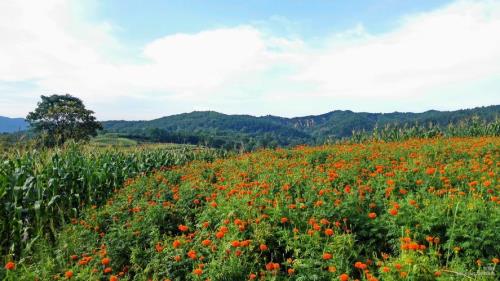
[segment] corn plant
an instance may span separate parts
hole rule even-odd
[[[195,149],[184,146],[166,149],[159,146],[123,150],[89,147],[72,143],[61,149],[16,151],[3,156],[0,163],[0,239],[0,252],[4,255],[9,255],[17,259],[24,256],[31,251],[33,243],[40,239],[54,241],[58,229],[72,218],[76,218],[83,207],[90,205],[100,205],[105,202],[114,191],[122,186],[125,181],[138,175],[166,167],[183,164],[196,159],[211,161],[224,154],[219,151],[208,149]]]

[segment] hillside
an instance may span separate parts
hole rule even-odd
[[[491,121],[500,116],[500,105],[482,107],[453,111],[439,111],[433,110],[420,113],[374,113],[345,111],[337,110],[325,114],[291,118],[280,117],[271,115],[258,117],[247,115],[228,115],[211,111],[198,111],[164,117],[149,121],[110,121],[102,122],[106,131],[114,133],[119,133],[136,138],[143,138],[155,141],[161,141],[209,144],[229,147],[241,144],[252,147],[259,146],[290,145],[302,143],[321,143],[328,139],[333,139],[351,136],[353,130],[362,130],[371,131],[376,126],[412,124],[426,124],[431,123],[443,126],[460,121],[473,116],[478,116],[487,121]]]
[[[0,133],[8,133],[26,130],[27,126],[28,126],[26,122],[23,118],[12,118],[0,116]]]

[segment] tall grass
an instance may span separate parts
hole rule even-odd
[[[196,149],[184,146],[164,147],[158,146],[128,149],[96,148],[72,143],[62,148],[50,150],[35,150],[13,151],[2,156],[0,163],[0,219],[0,253],[18,259],[29,253],[34,242],[39,239],[54,240],[56,232],[61,225],[78,216],[83,206],[103,204],[115,190],[123,185],[126,180],[142,173],[147,173],[154,170],[181,164],[197,159],[211,161],[218,157],[222,156],[223,152],[209,149]]]

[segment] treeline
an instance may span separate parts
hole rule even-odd
[[[144,130],[137,130],[121,134],[121,136],[144,142],[149,142],[172,143],[198,145],[229,150],[246,151],[251,151],[260,148],[273,148],[283,146],[295,145],[307,143],[311,143],[311,139],[307,137],[300,138],[292,137],[273,132],[267,132],[260,134],[248,134],[228,131],[224,132],[212,131],[196,131],[192,132],[184,131],[170,131],[158,128],[148,128]]]
[[[490,124],[497,124],[500,116],[500,106],[489,106],[471,109],[454,111],[429,111],[422,113],[357,113],[350,111],[333,111],[323,115],[288,118],[269,116],[258,117],[246,115],[227,115],[215,112],[195,112],[175,115],[149,121],[108,121],[103,123],[106,132],[119,134],[125,137],[147,142],[167,142],[198,145],[242,151],[251,151],[258,148],[268,148],[290,146],[301,144],[315,145],[353,138],[358,139],[365,139],[370,135],[385,134],[383,138],[390,135],[422,137],[429,134],[449,135],[455,129],[455,136],[463,134],[465,128],[471,125],[471,119],[476,118],[474,126],[484,127]],[[488,135],[493,135],[496,127],[488,131]]]

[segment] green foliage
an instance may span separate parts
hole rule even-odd
[[[78,280],[109,280],[110,273],[105,273],[102,258],[109,258],[112,274],[120,276],[120,280],[248,280],[255,273],[255,280],[340,280],[341,274],[347,274],[351,280],[498,280],[500,207],[498,173],[498,137],[464,138],[445,139],[412,139],[402,142],[374,142],[258,151],[210,162],[196,161],[136,179],[115,192],[102,206],[85,209],[74,223],[66,226],[58,233],[55,246],[44,248],[46,243],[33,243],[37,249],[29,259],[19,261],[16,280],[60,278],[70,269]],[[83,264],[87,256],[92,258]]]
[[[96,136],[98,130],[102,129],[102,126],[93,115],[94,112],[86,109],[83,103],[79,98],[67,94],[63,95],[41,96],[42,101],[38,103],[37,107],[34,111],[29,113],[26,118],[29,123],[32,130],[39,134],[41,140],[44,145],[52,146],[62,144],[66,141],[72,139],[77,141],[84,140],[88,140],[92,136]]]
[[[217,151],[185,146],[149,146],[126,150],[108,149],[97,149],[91,146],[87,147],[71,143],[62,148],[51,150],[32,150],[12,152],[3,156],[0,163],[0,233],[0,252],[18,259],[30,253],[34,242],[41,239],[54,240],[59,228],[73,218],[78,217],[81,209],[89,205],[101,205],[129,178],[158,169],[182,164],[195,159],[211,161],[222,154]]]
[[[382,139],[387,141],[403,139],[414,137],[431,137],[446,133],[451,136],[476,135],[498,135],[498,118],[500,114],[500,105],[455,111],[429,111],[421,113],[357,113],[350,111],[333,111],[322,115],[291,118],[285,118],[273,116],[256,117],[247,115],[227,115],[215,112],[195,112],[175,115],[149,121],[112,121],[102,122],[106,131],[121,134],[134,139],[146,141],[199,144],[209,146],[241,151],[250,151],[260,148],[269,148],[307,144],[322,144],[352,138],[359,140],[371,138]],[[476,127],[475,131],[465,132],[465,128],[472,125]],[[476,124],[470,121],[473,116],[477,116]],[[490,126],[489,130],[484,130],[481,126]]]

